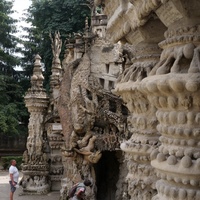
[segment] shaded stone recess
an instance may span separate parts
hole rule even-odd
[[[53,54],[52,73],[50,81],[51,88],[49,98],[42,86],[43,78],[40,66],[40,59],[37,55],[31,80],[32,85],[25,97],[25,101],[30,113],[29,134],[27,141],[27,150],[24,154],[23,172],[24,176],[24,190],[33,193],[39,191],[43,193],[49,190],[60,190],[60,200],[66,199],[67,192],[74,183],[86,179],[92,180],[93,186],[87,190],[86,199],[95,200],[185,200],[200,199],[199,182],[199,141],[199,103],[200,53],[199,49],[200,37],[200,15],[199,10],[200,4],[199,0],[146,0],[94,0],[95,6],[101,6],[101,12],[96,13],[94,8],[90,23],[85,19],[85,31],[81,34],[75,34],[73,38],[67,38],[66,49],[64,58],[61,62],[59,58],[62,45],[59,32],[50,36]]]

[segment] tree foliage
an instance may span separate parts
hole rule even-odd
[[[25,17],[27,22],[32,26],[24,28],[27,32],[23,39],[24,49],[19,48],[17,44],[22,41],[14,35],[17,31],[16,24],[17,20],[13,19],[10,15],[14,12],[12,8],[14,0],[1,0],[0,3],[0,94],[0,134],[5,134],[9,135],[16,134],[23,134],[27,133],[28,115],[27,109],[25,108],[23,95],[24,96],[25,91],[31,86],[28,80],[32,74],[34,58],[37,53],[39,53],[44,63],[45,71],[46,85],[48,89],[48,78],[51,72],[52,55],[50,38],[49,37],[49,33],[54,33],[55,31],[59,31],[62,37],[63,43],[68,35],[74,32],[81,32],[85,26],[84,19],[90,15],[90,11],[85,4],[88,0],[32,0],[32,5],[28,8],[28,13]],[[16,65],[21,65],[25,70],[24,72],[20,72],[13,70]],[[24,57],[19,59],[16,55],[17,52],[23,52]],[[20,123],[25,124],[25,126],[21,126]]]
[[[17,43],[19,42],[18,38],[17,38],[13,35],[16,31],[16,25],[15,27],[16,20],[9,16],[13,13],[12,8],[12,1],[8,1],[2,0],[0,2],[0,70],[3,71],[9,71],[11,72],[13,68],[16,64],[19,64],[19,59],[15,56],[13,54],[19,51],[19,49],[15,47],[17,47]]]
[[[32,0],[32,4],[28,10],[28,15],[26,21],[32,25],[30,28],[26,28],[28,35],[26,36],[26,40],[24,44],[25,47],[23,53],[25,54],[23,61],[25,69],[28,75],[31,72],[33,67],[30,61],[33,61],[35,54],[39,53],[42,58],[43,63],[44,62],[46,86],[48,85],[48,79],[51,72],[52,53],[51,48],[51,44],[49,36],[49,33],[54,33],[55,31],[59,31],[61,35],[64,44],[64,42],[67,36],[73,32],[78,32],[82,31],[85,25],[84,21],[86,17],[90,16],[90,11],[88,7],[84,5],[86,0],[58,0],[54,1],[50,0]],[[61,56],[63,55],[61,52]]]
[[[18,134],[23,134],[27,132],[26,128],[20,126],[21,121],[23,123],[27,122],[28,117],[28,113],[25,107],[23,97],[24,91],[28,88],[23,87],[21,80],[26,80],[21,73],[14,70],[15,66],[19,65],[20,62],[18,57],[13,54],[20,51],[20,48],[17,47],[17,43],[19,43],[19,40],[14,34],[17,30],[15,25],[16,21],[10,16],[14,12],[12,9],[13,1],[0,0],[0,5],[0,95],[0,134],[5,134],[9,135]]]

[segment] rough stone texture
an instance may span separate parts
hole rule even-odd
[[[71,75],[70,92],[70,101],[71,115],[73,130],[70,134],[70,140],[69,147],[62,148],[63,158],[68,160],[71,156],[73,163],[67,162],[65,167],[66,173],[62,185],[62,192],[65,193],[65,187],[68,188],[72,185],[69,183],[79,181],[82,179],[89,178],[93,183],[93,187],[87,194],[88,199],[95,199],[97,195],[100,198],[106,198],[110,195],[114,200],[116,188],[118,190],[117,199],[122,199],[123,194],[125,199],[127,199],[125,194],[127,191],[122,190],[122,185],[126,185],[125,180],[119,180],[118,176],[125,177],[126,171],[123,171],[121,165],[125,166],[122,160],[123,155],[115,153],[116,150],[120,151],[120,140],[125,137],[124,133],[126,121],[126,117],[122,115],[122,108],[125,116],[127,115],[127,111],[118,97],[113,95],[111,91],[114,87],[114,83],[120,70],[119,66],[122,62],[118,53],[119,45],[112,45],[103,38],[102,37],[105,33],[105,23],[103,29],[100,17],[105,19],[105,15],[100,15],[92,19],[95,20],[95,26],[94,30],[101,30],[102,35],[98,35],[94,37],[93,32],[86,32],[83,38],[85,42],[85,52],[82,58],[75,61],[73,59],[70,65],[73,67]],[[100,176],[104,173],[101,168],[106,164],[112,164],[108,161],[112,159],[118,167],[115,169],[110,166],[108,170],[111,182],[104,183]],[[74,52],[80,52],[82,47],[76,45],[76,42]],[[99,192],[96,192],[96,188],[99,188]],[[105,188],[109,186],[109,191]],[[69,71],[65,71],[64,75]],[[113,173],[113,169],[117,174]],[[99,21],[99,27],[97,28],[98,23]],[[86,31],[87,29],[87,22],[86,24]],[[121,171],[118,170],[120,166]]]
[[[200,177],[199,170],[199,106],[200,50],[199,46],[200,38],[200,2],[196,0],[151,0],[147,1],[141,0],[96,0],[95,5],[101,5],[102,13],[92,16],[91,29],[88,25],[88,20],[85,21],[85,31],[82,35],[76,33],[74,42],[69,39],[66,48],[66,54],[62,64],[59,59],[60,47],[59,32],[52,41],[52,47],[54,58],[52,66],[50,105],[47,109],[46,97],[41,91],[41,98],[36,98],[28,93],[25,99],[33,99],[35,103],[26,100],[31,116],[30,121],[36,118],[40,119],[37,123],[39,128],[44,121],[50,148],[54,152],[50,154],[52,167],[55,159],[55,170],[63,169],[63,177],[61,185],[61,199],[65,200],[67,191],[73,183],[88,178],[92,180],[94,186],[87,191],[86,199],[111,200],[165,200],[200,199],[199,182]],[[48,111],[45,120],[41,120],[42,110],[38,108],[36,116],[33,111],[40,105]],[[30,122],[29,135],[34,131]],[[60,161],[59,148],[62,153],[62,165]],[[60,129],[54,131],[53,126],[59,125]],[[62,177],[62,170],[55,176]],[[50,176],[53,180],[51,167]],[[39,142],[38,147],[44,144]]]
[[[142,128],[146,127],[148,123],[138,115],[142,102],[138,103],[137,99],[143,97],[147,103],[143,105],[150,105],[154,107],[148,119],[156,119],[159,123],[155,127],[160,135],[159,141],[162,143],[159,148],[152,151],[151,156],[151,162],[152,166],[156,171],[158,180],[156,183],[156,188],[158,193],[153,199],[171,200],[178,199],[199,199],[199,193],[198,184],[199,174],[197,169],[199,156],[198,151],[198,131],[199,127],[197,124],[199,112],[198,104],[199,66],[199,15],[200,1],[194,1],[177,0],[165,1],[156,0],[144,1],[140,0],[132,1],[112,1],[115,6],[111,9],[111,2],[103,1],[96,2],[104,4],[104,13],[108,16],[108,32],[110,37],[113,42],[122,41],[128,42],[137,48],[149,38],[157,44],[162,50],[159,61],[152,66],[148,59],[143,60],[146,67],[143,67],[138,61],[137,64],[141,67],[130,67],[124,71],[116,86],[116,92],[127,102],[127,106],[132,116],[136,116],[136,121],[141,121]],[[156,40],[151,37],[151,32],[147,28],[152,21],[159,20],[160,25],[154,25],[164,31],[155,31],[157,34]],[[136,139],[131,140],[121,144],[121,148],[129,154],[134,151]],[[143,197],[138,198],[135,190],[129,191],[132,199],[150,199],[153,197],[145,193],[145,189],[141,188],[140,192]],[[129,186],[137,180],[135,173],[129,182]],[[132,132],[131,138],[135,138],[137,134],[142,135],[142,129],[136,133]],[[133,131],[138,127],[137,123],[133,120],[130,124],[134,127]],[[146,72],[143,76],[140,75],[142,70]],[[149,139],[146,135],[145,140]],[[132,170],[129,169],[129,175]],[[122,22],[127,19],[126,23]],[[143,34],[142,30],[147,33]],[[161,39],[164,35],[165,39]],[[135,152],[133,157],[137,155]]]

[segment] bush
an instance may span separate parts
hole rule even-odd
[[[9,169],[11,159],[12,160],[16,160],[17,163],[16,166],[18,169],[19,170],[21,170],[22,158],[22,156],[9,156],[5,157],[1,157],[2,165],[4,169],[5,170]]]

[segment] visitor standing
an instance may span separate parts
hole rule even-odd
[[[77,185],[75,194],[72,199],[73,200],[84,200],[86,188],[86,186],[91,186],[92,184],[90,180],[86,180],[82,183],[80,183]]]
[[[16,166],[16,160],[11,160],[11,166],[9,168],[10,181],[9,181],[11,189],[10,194],[10,200],[13,200],[13,196],[16,189],[16,188],[18,181],[19,176],[19,172]]]

